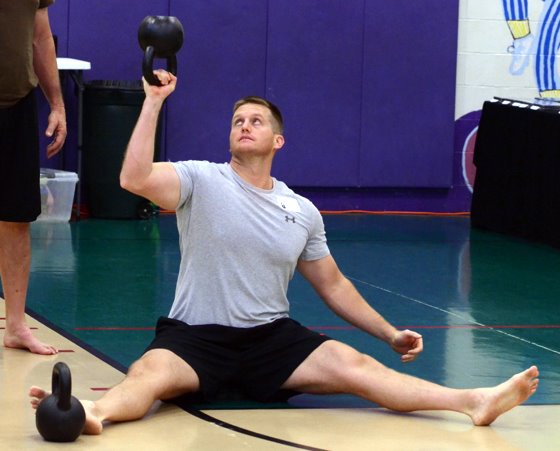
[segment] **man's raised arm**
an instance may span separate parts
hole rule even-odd
[[[178,175],[170,162],[153,162],[156,133],[158,118],[165,99],[174,91],[177,80],[173,74],[162,70],[158,70],[154,72],[161,82],[162,86],[149,85],[144,79],[144,89],[146,96],[137,122],[129,142],[120,174],[120,184],[122,188],[148,199],[164,209],[174,210],[177,206],[180,198],[180,185]]]

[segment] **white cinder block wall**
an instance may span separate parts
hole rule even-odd
[[[538,96],[539,92],[536,82],[534,49],[530,51],[528,65],[521,75],[512,75],[509,70],[513,55],[508,52],[508,47],[512,46],[513,38],[505,18],[503,0],[460,0],[456,95],[455,118],[459,118],[470,112],[480,110],[484,101],[491,99],[495,96],[515,99],[530,100]],[[531,33],[535,35],[534,44],[537,40],[536,35],[539,31],[543,11],[548,2],[557,0],[528,0],[528,8]]]

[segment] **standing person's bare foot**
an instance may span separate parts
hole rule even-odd
[[[12,327],[7,324],[3,340],[4,346],[8,348],[26,349],[35,354],[48,355],[53,355],[58,353],[57,349],[51,345],[45,344],[38,340],[32,333],[29,327],[25,324],[16,327]]]
[[[102,421],[99,420],[95,412],[95,403],[92,401],[79,400],[84,408],[86,415],[86,421],[83,434],[98,435],[102,433],[103,427]],[[42,400],[50,394],[38,386],[32,386],[29,391],[29,395],[31,398],[31,405],[33,409],[37,409]]]
[[[539,381],[539,372],[537,366],[533,366],[513,376],[505,382],[492,388],[487,388],[475,389],[473,394],[475,398],[473,408],[469,414],[474,424],[478,426],[485,426],[491,424],[497,417],[525,401],[536,391]]]

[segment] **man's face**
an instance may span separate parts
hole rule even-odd
[[[270,111],[265,106],[257,104],[245,104],[238,108],[233,115],[230,136],[230,149],[233,154],[240,153],[265,154],[269,153],[274,150],[278,150],[283,144],[283,138],[279,133],[275,133]]]

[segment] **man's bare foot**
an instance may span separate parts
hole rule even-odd
[[[34,337],[30,329],[27,325],[24,325],[13,329],[8,327],[6,329],[3,340],[4,346],[8,348],[26,349],[35,354],[48,355],[53,355],[58,353],[58,350],[53,346],[43,343]]]
[[[537,366],[532,366],[526,370],[515,375],[505,382],[497,386],[490,388],[474,389],[475,400],[474,407],[469,414],[474,424],[478,426],[486,426],[492,423],[497,417],[525,401],[536,391],[539,381],[538,377],[539,373]]]
[[[95,413],[95,406],[94,401],[80,400],[85,411],[86,415],[86,421],[83,433],[90,435],[98,435],[102,433],[103,427],[102,421],[100,421]],[[29,395],[31,399],[31,405],[33,409],[37,409],[42,400],[50,394],[38,386],[32,386],[29,391]]]

